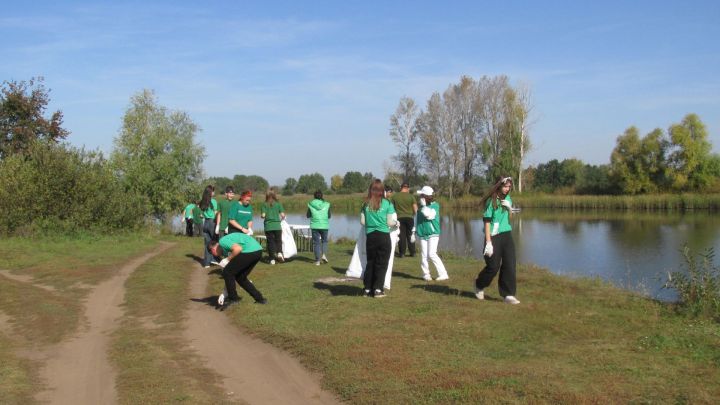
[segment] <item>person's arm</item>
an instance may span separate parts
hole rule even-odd
[[[417,203],[413,202],[415,203],[412,204],[413,210],[414,215],[416,215],[418,210],[418,206]]]
[[[312,209],[308,208],[306,214],[306,218],[310,218],[312,217],[311,210]]]
[[[331,208],[328,208],[328,219],[332,218],[331,217]]]
[[[251,220],[249,221],[248,222],[247,227],[246,229],[250,231],[252,231],[253,225],[253,221]]]
[[[360,215],[360,221],[361,225],[365,226],[366,224],[366,220],[364,212],[361,212]]]
[[[491,221],[484,221],[485,239],[486,243],[491,243],[491,232],[490,227],[491,229],[490,222]]]
[[[234,228],[239,230],[243,232],[243,227],[234,219],[230,219],[228,222],[228,224],[232,226]]]

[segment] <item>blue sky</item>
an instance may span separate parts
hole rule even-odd
[[[617,136],[633,124],[644,134],[657,127],[665,129],[690,112],[698,113],[707,126],[716,152],[720,141],[720,1],[489,2],[355,1],[300,2],[188,1],[155,2],[5,1],[0,16],[0,81],[43,76],[52,96],[51,109],[63,110],[71,144],[110,152],[131,96],[144,88],[154,89],[161,105],[187,112],[202,129],[198,139],[208,149],[205,170],[209,176],[260,175],[277,185],[305,173],[319,172],[326,177],[352,170],[382,175],[396,149],[388,135],[389,119],[402,95],[413,97],[423,107],[433,92],[441,92],[465,74],[476,78],[504,74],[531,87],[534,107],[531,139],[534,145],[525,165],[574,157],[593,164],[607,163]]]

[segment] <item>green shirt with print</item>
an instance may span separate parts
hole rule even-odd
[[[229,220],[231,219],[236,221],[244,228],[248,227],[249,222],[253,220],[253,209],[251,203],[245,206],[238,201],[234,201],[230,209],[229,214]]]
[[[400,192],[392,194],[391,201],[393,204],[397,213],[398,218],[412,218],[415,214],[413,206],[416,202],[415,198],[412,194],[404,192]]]
[[[261,214],[264,214],[264,227],[265,231],[277,231],[282,229],[281,224],[281,220],[280,213],[285,212],[281,203],[276,201],[271,205],[265,201],[261,207]]]
[[[218,204],[218,210],[221,215],[219,227],[223,231],[228,225],[229,218],[229,214],[231,207],[236,200],[229,200],[226,198],[220,200]]]
[[[187,205],[184,210],[184,216],[186,219],[190,219],[193,218],[193,213],[196,206],[194,203],[191,203]]]
[[[217,201],[213,198],[211,199],[211,203],[202,213],[204,218],[207,219],[213,219],[215,218],[218,207]]]
[[[250,253],[262,250],[262,247],[258,241],[253,237],[243,233],[232,233],[220,238],[219,243],[226,257],[230,253],[234,244],[238,244],[242,249],[242,253]]]
[[[488,199],[486,209],[483,215],[484,220],[490,222],[491,237],[501,233],[508,232],[512,230],[509,220],[509,211],[501,205],[500,199],[497,199],[497,208],[493,208],[492,199]],[[509,201],[512,206],[512,201],[509,195],[504,198]]]
[[[363,206],[362,211],[365,218],[365,226],[366,234],[370,234],[371,232],[378,231],[386,233],[389,233],[389,228],[387,224],[387,215],[392,214],[396,212],[394,206],[388,200],[383,198],[379,208],[377,211],[371,209],[367,204]]]

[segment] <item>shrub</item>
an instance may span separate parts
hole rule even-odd
[[[694,316],[708,316],[720,321],[720,270],[713,264],[715,255],[712,247],[704,253],[697,254],[697,259],[688,247],[684,246],[682,251],[687,271],[677,271],[669,273],[665,288],[675,289],[679,294],[678,308]]]

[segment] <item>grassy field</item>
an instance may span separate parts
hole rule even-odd
[[[350,403],[715,403],[720,394],[720,324],[677,316],[671,307],[606,285],[598,280],[564,278],[527,264],[520,267],[518,281],[519,307],[500,303],[495,284],[487,290],[488,301],[475,300],[471,283],[482,264],[476,260],[443,255],[451,280],[443,282],[422,281],[417,257],[397,260],[392,290],[385,299],[362,298],[360,282],[342,281],[353,245],[331,243],[330,264],[315,267],[308,251],[281,265],[259,264],[250,277],[268,299],[269,305],[257,305],[241,290],[242,302],[224,312],[228,319],[267,341],[294,353],[306,366],[322,374],[323,385]],[[118,372],[118,391],[121,403],[218,403],[223,399],[217,376],[193,356],[181,334],[189,271],[199,271],[195,259],[202,243],[199,238],[170,238],[176,246],[137,269],[126,283],[125,315],[113,337],[111,357]],[[43,241],[43,254],[21,259],[28,241],[11,238],[0,243],[4,266],[18,273],[43,275],[43,284],[57,289],[57,294],[23,283],[0,278],[0,320],[11,328],[12,333],[0,333],[0,397],[3,403],[32,403],[32,393],[38,389],[37,368],[41,365],[20,354],[65,338],[78,327],[78,300],[86,294],[88,286],[107,277],[107,270],[155,245],[145,237],[126,237],[118,241]],[[219,276],[211,271],[209,292],[218,293],[223,287]]]

